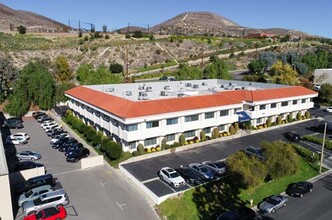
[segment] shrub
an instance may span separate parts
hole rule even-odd
[[[110,139],[106,137],[102,138],[101,142],[100,151],[102,152],[106,152],[108,144],[110,141]]]
[[[281,116],[278,116],[276,120],[277,125],[281,125],[282,124],[282,120]]]
[[[138,143],[137,150],[140,154],[141,155],[145,154],[145,150],[143,145],[140,143],[139,145]]]
[[[171,145],[167,144],[165,146],[164,144],[161,148],[161,150],[166,150],[171,148]],[[164,149],[163,147],[164,145]]]
[[[150,148],[151,152],[155,152],[157,150],[153,147]]]
[[[185,140],[184,145],[188,145],[189,144],[187,140],[186,142]]]
[[[17,27],[18,33],[24,35],[22,34],[26,34],[26,27],[21,25]]]
[[[90,129],[89,130],[89,131],[85,134],[88,141],[90,142],[94,139],[97,134],[95,130],[92,128]]]
[[[100,131],[98,131],[95,135],[93,139],[92,139],[94,146],[100,145],[101,144],[102,136],[103,138],[103,133]]]
[[[167,143],[167,142],[166,138],[163,138],[161,142],[161,145],[166,145]]]
[[[155,150],[156,148],[156,151],[161,151],[161,147],[160,146],[156,146]]]
[[[309,162],[314,163],[318,161],[319,159],[319,155],[316,153],[315,153],[308,149],[299,145],[294,144],[292,145],[293,147],[297,153],[298,154],[302,157]]]
[[[147,148],[146,151],[147,153],[151,153],[151,148]]]
[[[170,146],[173,148],[175,148],[181,146],[179,142],[175,142]]]
[[[305,112],[305,116],[308,120],[311,116],[309,111],[308,111]]]
[[[206,138],[206,140],[211,140],[211,136],[207,135]]]
[[[108,157],[113,160],[115,160],[121,157],[122,153],[122,149],[121,145],[112,141],[107,145],[109,146],[106,152]]]
[[[194,141],[189,141],[189,144],[194,144]]]
[[[266,122],[267,127],[270,127],[272,123],[272,119],[273,118],[269,117]]]
[[[230,125],[229,130],[230,134],[233,135],[237,132],[236,131],[233,125]]]
[[[201,141],[205,141],[206,139],[206,135],[203,129],[200,133],[200,139]]]
[[[297,120],[301,120],[302,118],[302,116],[300,112],[297,113],[297,118],[296,116]]]
[[[139,156],[141,154],[137,151],[133,151],[132,154],[134,156]]]
[[[292,122],[293,120],[293,118],[291,114],[288,114],[287,116],[287,120],[288,122]]]
[[[236,122],[233,124],[236,132],[239,130],[239,123]]]
[[[303,140],[315,143],[321,145],[322,145],[323,141],[323,138],[321,138],[314,136],[306,135],[302,137]],[[326,139],[325,144],[325,148],[330,149],[328,150],[332,150],[332,141],[330,141]]]
[[[219,137],[219,129],[218,128],[214,128],[212,132],[212,138],[215,139]]]
[[[109,70],[113,73],[122,73],[123,71],[123,66],[121,64],[117,63],[112,63],[111,65],[110,63]]]
[[[185,141],[186,142],[184,134],[181,134],[179,138],[179,142],[180,146],[181,146],[185,145]]]

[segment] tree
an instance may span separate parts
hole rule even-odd
[[[102,27],[103,33],[106,33],[107,31],[107,25],[103,25]]]
[[[264,63],[264,72],[266,72],[266,70],[274,64],[277,60],[277,54],[271,51],[266,51],[268,52],[264,52],[260,53],[258,59],[259,61]]]
[[[184,64],[182,62],[179,66],[175,76],[177,80],[187,80],[200,79],[202,78],[202,74],[200,69],[194,66],[189,66],[188,64]]]
[[[26,27],[25,27],[21,25],[17,27],[18,33],[22,35],[25,34],[26,34]]]
[[[271,68],[270,73],[272,77],[272,81],[278,84],[284,84],[293,85],[297,84],[298,81],[297,80],[298,75],[296,71],[288,64],[284,64],[280,61],[277,61]]]
[[[184,134],[182,134],[179,136],[179,140],[180,146],[186,145],[185,144],[185,140],[186,142]]]
[[[75,87],[75,84],[66,82],[64,83],[56,84],[55,91],[55,99],[54,97],[55,103],[57,103],[67,101],[68,99],[64,94],[64,92],[70,89]]]
[[[139,145],[138,143],[137,150],[140,154],[141,155],[145,154],[144,146],[140,143]]]
[[[260,73],[264,70],[265,66],[265,63],[263,61],[259,60],[253,60],[247,65],[249,66],[247,66],[251,73],[259,74]]]
[[[93,139],[92,139],[94,146],[97,146],[101,144],[101,141],[103,137],[103,133],[100,131],[98,131],[95,135]]]
[[[62,55],[61,55],[57,57],[55,61],[55,77],[57,81],[63,83],[63,82],[67,82],[71,80],[73,76],[72,72],[70,69],[69,64],[66,58]]]
[[[123,66],[121,64],[117,63],[113,63],[111,64],[110,65],[109,70],[113,73],[122,73],[123,71]]]
[[[232,135],[236,134],[236,131],[233,125],[230,125],[229,130],[230,134],[232,134]]]
[[[322,84],[319,92],[319,98],[323,101],[327,103],[332,103],[332,84],[327,83],[323,83],[325,84]]]
[[[211,79],[224,79],[228,80],[232,79],[232,77],[230,73],[228,72],[229,68],[227,63],[223,60],[216,58],[214,61],[206,66],[203,72],[204,77]]]
[[[112,74],[109,70],[109,69],[104,66],[99,66],[95,71],[90,64],[82,64],[78,69],[76,73],[77,77],[77,79],[81,85],[105,84],[111,84],[120,83],[122,80],[120,75],[118,74]]]
[[[212,138],[214,139],[219,138],[219,134],[220,132],[218,128],[214,128],[212,132]]]
[[[143,37],[143,33],[141,31],[137,30],[133,32],[132,37],[137,38],[142,38]]]
[[[7,99],[16,80],[18,76],[18,70],[12,65],[8,59],[2,58],[0,56],[0,103],[1,103],[6,99]]]
[[[203,129],[200,133],[200,139],[201,141],[205,141],[206,139],[206,135]]]
[[[121,145],[116,143],[112,141],[110,142],[109,143],[108,148],[106,152],[108,157],[113,160],[115,160],[121,157],[122,153],[122,149]]]

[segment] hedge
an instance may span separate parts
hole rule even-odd
[[[109,158],[115,160],[121,157],[122,153],[122,149],[121,145],[118,144],[112,141],[108,144],[108,147],[106,153]]]
[[[318,161],[319,159],[319,155],[316,153],[314,153],[308,149],[299,145],[294,144],[292,145],[296,152],[302,157],[309,162],[314,163]]]
[[[305,135],[304,137],[303,135],[303,140],[315,143],[321,145],[322,145],[323,141],[323,138],[320,138],[315,136]],[[326,140],[325,143],[325,148],[330,149],[328,150],[332,150],[332,141]]]

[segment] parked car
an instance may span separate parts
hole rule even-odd
[[[60,189],[55,191],[46,193],[42,195],[38,198],[31,201],[29,201],[23,204],[22,209],[25,215],[30,215],[46,208],[54,207],[65,206],[70,203],[67,194],[63,189]]]
[[[22,161],[18,163],[17,163],[14,170],[16,171],[14,172],[18,172],[24,170],[36,168],[40,167],[44,167],[44,165],[39,163],[36,163],[32,161]]]
[[[21,132],[16,133],[9,136],[11,137],[21,137],[27,140],[31,139],[30,138],[30,137],[27,133]]]
[[[44,174],[46,175],[42,175],[35,177],[31,178],[24,182],[20,183],[15,186],[15,191],[18,195],[19,194],[26,192],[31,189],[37,187],[44,185],[50,185],[55,188],[56,184],[55,180],[51,174]]]
[[[260,147],[254,147],[251,146],[247,147],[244,151],[244,153],[248,155],[249,156],[254,156],[261,160],[264,160],[265,159],[263,149]]]
[[[24,127],[22,123],[18,121],[5,121],[2,127],[12,129],[20,129]]]
[[[219,175],[219,176],[223,175],[226,171],[226,164],[222,162],[218,162],[204,161],[206,162],[202,162],[202,164],[207,166],[215,175]]]
[[[16,145],[21,144],[26,144],[28,143],[27,139],[20,137],[18,137],[8,136],[6,139],[5,143],[8,144],[12,144]]]
[[[62,132],[64,133],[61,133],[53,137],[52,138],[50,142],[50,144],[53,144],[59,141],[65,140],[66,141],[71,138],[67,132]]]
[[[67,162],[76,162],[82,159],[83,158],[85,158],[89,156],[90,155],[90,151],[86,148],[80,148],[74,151],[71,151],[68,155],[66,159]]]
[[[56,125],[58,125],[58,123],[54,121],[47,121],[49,122],[44,123],[46,122],[42,123],[41,127],[46,131],[52,127]]]
[[[23,220],[57,220],[64,219],[67,217],[67,213],[66,209],[62,206],[58,206],[60,207],[52,207],[46,208],[42,210],[37,213],[34,213],[25,217]]]
[[[67,142],[68,142],[72,141],[70,140],[74,138],[71,137],[63,137],[65,138],[56,139],[58,140],[53,142],[53,144],[51,141],[51,144],[52,148],[57,149],[61,146]]]
[[[267,198],[262,202],[258,205],[258,208],[260,212],[265,213],[273,213],[277,210],[281,208],[286,206],[288,201],[288,198],[284,196],[280,195],[274,195]]]
[[[300,135],[294,132],[289,131],[289,132],[284,133],[285,138],[291,141],[298,142],[302,139],[301,138]]]
[[[197,185],[201,184],[203,181],[203,179],[200,174],[199,174],[195,171],[192,169],[188,167],[183,167],[179,168],[176,168],[175,171],[176,171],[184,178],[186,182],[190,184]]]
[[[286,190],[286,193],[291,196],[297,197],[301,197],[302,198],[304,194],[309,193],[307,192],[312,192],[313,188],[313,184],[309,182],[303,181],[301,182],[293,183],[288,186]]]
[[[52,133],[51,137],[54,138],[57,136],[63,135],[62,136],[70,137],[70,136],[66,130],[65,132],[62,128],[60,129],[55,130],[57,131],[52,132]]]
[[[79,143],[75,144],[74,144],[69,147],[68,148],[65,152],[65,156],[68,156],[70,154],[72,153],[69,153],[78,150],[76,149],[83,148],[83,144]]]
[[[47,115],[43,115],[39,117],[37,117],[37,121],[40,123],[50,120],[51,120],[53,119],[49,116]]]
[[[60,152],[64,152],[70,147],[73,145],[76,145],[80,143],[75,139],[70,141],[69,141],[60,146],[59,145],[59,150]]]
[[[42,158],[41,154],[33,151],[23,151],[21,152],[17,152],[16,155],[19,161],[20,160],[38,160]]]
[[[212,171],[205,166],[205,165],[197,163],[191,163],[193,164],[189,164],[189,167],[194,170],[198,172],[205,180],[211,180],[215,178],[215,177]]]
[[[62,127],[60,125],[56,123],[57,124],[54,124],[50,126],[45,127],[44,131],[47,133],[48,132],[55,129],[60,128]]]
[[[245,206],[243,206],[232,210],[230,210],[222,214],[217,217],[217,220],[254,220],[256,216],[256,215],[255,211]]]
[[[32,113],[32,118],[33,116],[36,120],[36,118],[41,116],[46,115],[46,113],[41,111],[37,111]]]
[[[5,120],[8,122],[16,122],[23,123],[23,122],[22,118],[18,117],[12,117]]]
[[[18,200],[18,205],[21,206],[22,206],[22,204],[28,201],[33,200],[37,198],[41,195],[46,193],[54,191],[53,187],[50,185],[45,185],[41,186],[33,188],[25,193],[21,194]]]
[[[166,182],[171,185],[171,186],[176,188],[181,186],[185,185],[185,180],[173,169],[169,167],[165,167],[161,169],[158,174],[161,180],[165,181]]]
[[[51,137],[55,134],[61,132],[63,132],[63,128],[61,127],[58,127],[54,128],[50,130],[49,130],[45,133],[50,137]]]
[[[309,127],[310,130],[318,132],[323,133],[325,128],[325,122],[324,121],[317,124],[313,125]],[[332,134],[332,123],[327,123],[326,133],[328,134]]]
[[[331,106],[327,108],[326,107],[325,111],[331,113],[332,113],[332,106]]]

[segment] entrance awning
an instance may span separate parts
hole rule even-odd
[[[251,117],[244,111],[239,111],[235,113],[238,114],[239,118],[238,120],[239,122],[243,122],[250,121],[251,119]]]

